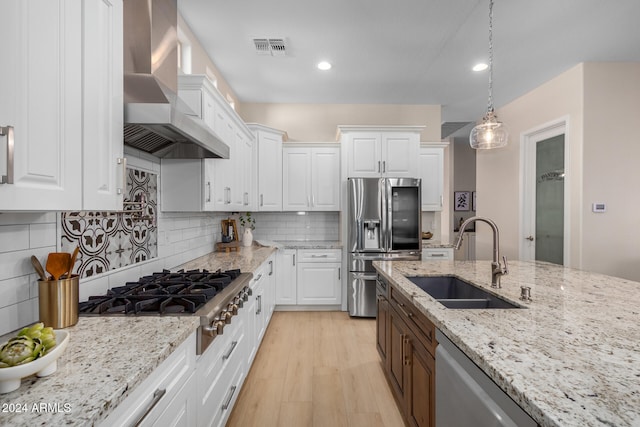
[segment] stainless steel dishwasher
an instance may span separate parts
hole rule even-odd
[[[470,426],[481,427],[536,427],[537,423],[504,392],[479,368],[439,330],[436,330],[436,337],[439,344],[436,351],[436,427],[466,427]]]

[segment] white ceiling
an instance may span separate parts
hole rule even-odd
[[[470,68],[477,62],[487,61],[488,39],[488,0],[225,0],[178,0],[180,12],[242,102],[295,103],[442,104],[442,122],[475,121],[485,113],[487,103],[488,71],[473,73]],[[593,61],[640,61],[640,0],[494,0],[494,105],[498,108],[580,62]],[[254,37],[284,37],[287,44],[287,56],[257,56],[252,41]],[[333,69],[327,72],[318,71],[315,66],[321,59],[333,63]]]

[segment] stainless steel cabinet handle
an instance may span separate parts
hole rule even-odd
[[[230,349],[227,354],[223,355],[223,360],[228,360],[235,349],[238,343],[238,341],[233,341]]]
[[[312,254],[311,257],[314,258],[327,258],[328,256],[328,254],[319,255],[315,254]]]
[[[123,194],[124,190],[126,187],[126,162],[127,164],[126,157],[125,157],[121,158],[118,158],[116,163],[122,165],[122,187],[118,188],[117,189],[116,191],[118,195],[119,195]]]
[[[211,202],[211,184],[208,180],[207,185],[207,190],[208,188],[207,194],[207,198],[206,202]]]
[[[249,201],[248,192],[245,192],[244,195],[244,204],[245,206],[249,205]]]
[[[256,315],[259,315],[262,311],[262,304],[261,295],[258,295],[257,298],[258,307],[257,308]]]
[[[269,275],[270,277],[273,273],[273,261],[269,261],[270,268]]]
[[[7,171],[6,175],[0,176],[0,184],[14,184],[14,130],[13,126],[8,126],[4,127],[0,127],[0,136],[7,136],[7,147],[6,151],[7,159],[6,158],[7,166]]]
[[[338,271],[338,280],[341,280],[341,269],[339,266]]]
[[[433,254],[429,254],[429,257],[443,257],[446,255],[442,253],[435,253]]]
[[[535,240],[534,239],[534,237],[530,235],[531,236],[529,236],[524,239],[531,241]]]
[[[315,195],[312,195],[311,198],[311,207],[315,207]]]
[[[382,162],[378,161],[378,168],[377,172],[380,173],[381,171],[381,163]]]
[[[296,254],[293,254],[292,258],[293,262],[293,266],[297,265],[296,264]]]
[[[385,173],[386,173],[386,161],[384,161],[382,162],[383,168],[382,172]]]
[[[262,275],[262,273],[260,273],[257,277],[255,281],[257,282],[261,279]]]
[[[263,194],[260,194],[260,205],[261,207],[264,206],[263,199]]]
[[[443,204],[443,195],[441,195],[440,198],[440,205],[442,208]]]
[[[230,392],[224,402],[221,408],[223,410],[227,410],[229,407],[232,399],[237,387],[235,385],[230,388]]]
[[[136,421],[133,425],[137,427],[143,422],[146,417],[153,409],[158,403],[166,393],[166,389],[157,389],[153,395],[153,399],[147,407],[144,413]]]
[[[231,188],[229,187],[225,187],[225,204],[230,204],[231,202]]]

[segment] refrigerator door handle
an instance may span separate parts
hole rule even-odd
[[[377,280],[377,274],[375,273],[353,273],[353,278],[359,280],[371,281],[372,279],[373,281]]]

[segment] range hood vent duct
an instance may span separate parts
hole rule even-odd
[[[177,0],[126,0],[124,7],[124,144],[162,158],[229,158],[229,148],[224,141],[203,123],[177,95],[177,82],[178,78],[177,59],[178,46],[177,31]]]

